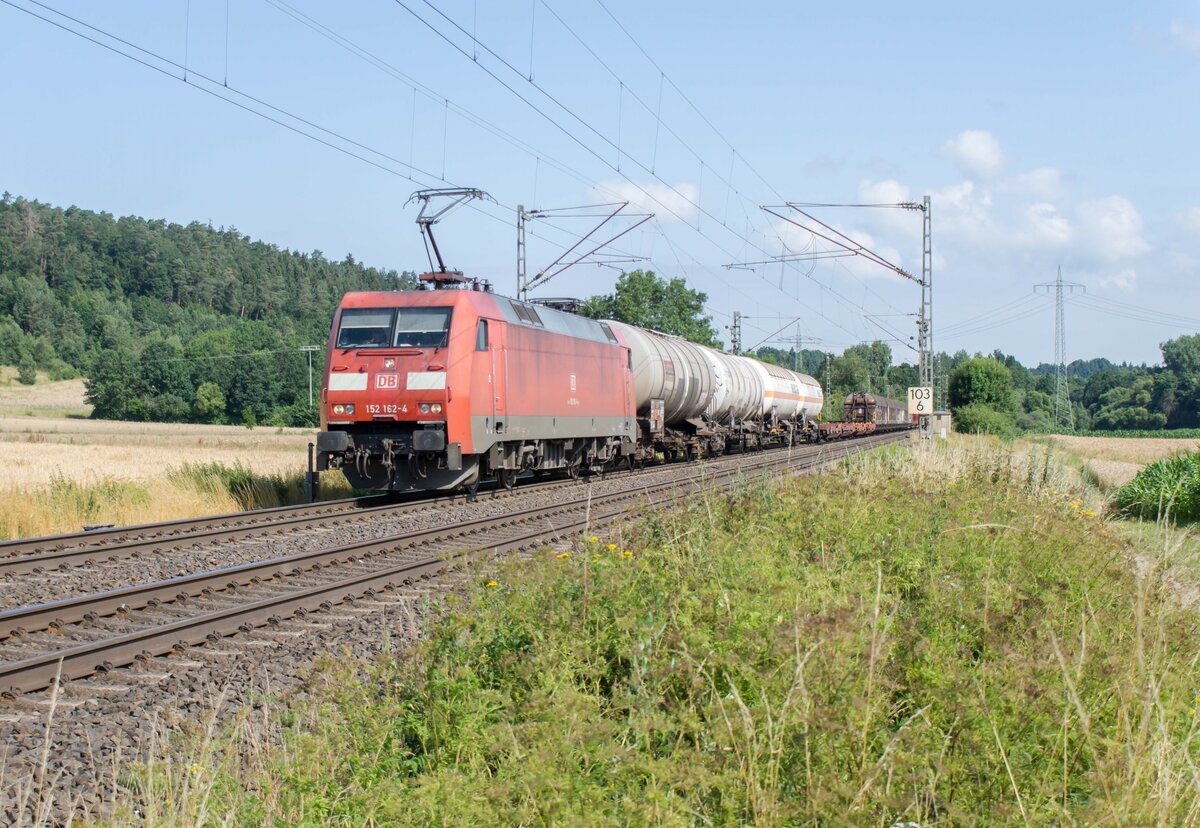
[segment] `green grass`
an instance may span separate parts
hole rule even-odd
[[[1200,520],[1200,452],[1189,452],[1174,455],[1154,462],[1142,469],[1130,482],[1120,489],[1117,499],[1120,507],[1130,514],[1144,519],[1189,522]]]
[[[230,467],[218,462],[189,463],[168,470],[167,477],[175,483],[187,486],[203,493],[226,492],[236,500],[242,509],[257,509],[305,502],[304,491],[304,472],[286,473],[263,473],[254,471],[240,463]],[[322,498],[327,499],[350,496],[351,492],[342,475],[324,474],[322,478]]]
[[[265,746],[262,727],[235,728],[226,739],[205,739],[188,766],[156,769],[169,783],[143,786],[152,824],[881,825],[910,819],[922,825],[1176,824],[1196,819],[1200,806],[1196,665],[1200,633],[1160,579],[1135,580],[1121,537],[1055,490],[1049,464],[1023,467],[1004,451],[967,455],[946,451],[913,462],[903,451],[847,462],[837,474],[709,497],[685,514],[652,516],[642,531],[615,546],[583,538],[568,558],[548,552],[481,572],[414,652],[369,666],[334,658],[319,672],[307,701],[277,712],[278,736]]]

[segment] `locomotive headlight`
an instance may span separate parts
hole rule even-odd
[[[419,410],[422,414],[426,414],[430,413],[430,404],[426,403],[419,403]]]
[[[334,414],[345,414],[345,406],[342,404],[335,404],[332,409]]]
[[[349,415],[353,415],[355,411],[355,406],[352,404],[345,404],[345,413]]]
[[[395,366],[395,359],[390,357],[384,359],[384,367],[387,369],[393,369]]]
[[[439,403],[435,403],[431,405],[431,410],[433,414],[439,414],[443,411],[443,406]]]

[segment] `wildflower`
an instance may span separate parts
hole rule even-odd
[[[597,561],[601,560],[601,555],[597,553],[593,553],[593,561]]]
[[[606,548],[610,551],[611,551],[615,550],[618,546],[614,543],[609,543]]]
[[[200,774],[205,772],[206,768],[202,765],[196,763],[190,764],[190,771],[195,774]]]
[[[564,551],[566,552],[557,553],[556,558],[561,559],[570,558],[572,553]]]
[[[490,588],[499,586],[497,582],[493,580],[489,580],[485,585],[485,586]]]
[[[589,539],[589,542],[594,543],[596,543],[598,540],[597,536],[592,535]]]
[[[622,554],[623,559],[624,558],[630,558],[633,556],[633,552],[628,550],[625,550]]]
[[[1081,514],[1091,517],[1095,517],[1097,516],[1095,512],[1089,508],[1090,509],[1084,509]]]

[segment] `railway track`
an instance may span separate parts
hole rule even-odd
[[[689,464],[670,480],[647,485],[632,475],[627,486],[611,492],[472,520],[452,526],[433,527],[87,595],[0,612],[0,693],[14,696],[42,689],[60,680],[76,679],[210,642],[322,610],[385,590],[392,591],[459,567],[476,558],[561,542],[629,517],[643,506],[662,507],[713,486],[727,487],[745,476],[811,469],[853,453],[907,438],[905,434],[884,434],[843,443],[744,456],[742,464],[715,469]]]
[[[468,500],[463,493],[404,499],[384,494],[120,527],[113,527],[0,542],[0,578],[40,573],[120,559],[151,555],[167,550],[287,533],[310,528],[325,528],[368,520],[438,509]],[[557,486],[569,485],[573,482],[562,478],[540,482],[525,482],[514,490],[497,487],[480,490],[476,498],[503,499]],[[610,478],[630,473],[622,470],[607,472]]]
[[[404,500],[385,494],[155,523],[13,540],[0,543],[0,577],[37,573],[192,546],[284,533],[315,527],[323,528],[385,516],[391,516],[440,508],[446,505],[466,501],[467,495],[457,493]],[[481,489],[476,498],[501,499],[515,495],[515,491],[495,488]],[[523,493],[568,482],[563,479],[522,485],[518,491]]]

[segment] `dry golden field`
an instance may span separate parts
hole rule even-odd
[[[126,524],[235,511],[243,507],[237,499],[219,486],[204,486],[178,471],[185,466],[216,464],[253,470],[256,475],[282,478],[299,484],[306,465],[306,446],[315,432],[305,429],[119,422],[87,419],[82,380],[39,383],[33,386],[12,385],[11,368],[0,370],[0,447],[5,455],[0,478],[0,539],[78,530],[86,524]],[[272,505],[278,495],[265,486],[255,505]]]
[[[1181,451],[1194,450],[1200,447],[1200,439],[1095,437],[1087,436],[1054,435],[1045,438],[1051,443],[1079,457],[1096,476],[1105,488],[1116,488],[1131,480],[1144,465]]]
[[[39,382],[32,386],[18,384],[16,380],[16,369],[9,367],[0,367],[0,415],[31,416],[65,416],[84,417],[92,412],[84,397],[84,381],[80,379],[52,382],[46,381],[44,375],[39,375]]]
[[[0,414],[0,444],[5,454],[4,486],[34,487],[48,484],[55,475],[83,483],[103,478],[144,481],[161,477],[168,469],[187,463],[220,463],[230,466],[240,464],[262,473],[276,474],[303,471],[306,461],[306,444],[314,438],[311,430],[255,427],[123,422],[83,419],[13,416]]]

